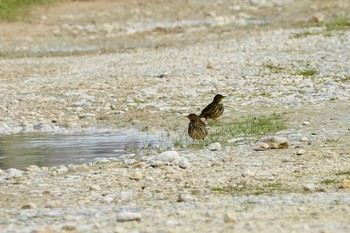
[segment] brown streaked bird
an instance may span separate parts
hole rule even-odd
[[[190,121],[188,128],[188,133],[190,137],[194,140],[205,140],[203,139],[207,136],[208,132],[206,128],[206,124],[200,119],[200,117],[195,114],[188,114],[190,115],[186,116]]]
[[[223,104],[221,102],[223,98],[225,98],[226,97],[220,94],[217,94],[209,105],[204,108],[199,116],[201,118],[205,118],[207,121],[208,117],[210,119],[214,119],[219,117],[223,114],[224,110]]]

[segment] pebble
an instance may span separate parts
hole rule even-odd
[[[22,204],[21,209],[33,209],[37,208],[37,205],[34,203],[28,203],[23,205]]]
[[[311,184],[304,184],[303,187],[304,191],[313,192],[317,191],[316,190],[316,186],[315,185],[310,183]]]
[[[286,163],[284,162],[290,162],[291,160],[291,158],[289,157],[284,157],[283,159],[282,157],[282,162]]]
[[[303,142],[307,142],[310,140],[305,136],[304,136],[300,138],[300,141]]]
[[[157,157],[160,161],[164,162],[171,163],[174,161],[179,161],[181,157],[180,157],[178,152],[174,151],[166,151],[164,152],[163,152],[157,155]]]
[[[296,154],[298,155],[302,155],[306,152],[305,151],[304,149],[301,149],[297,150]]]
[[[350,179],[344,179],[342,182],[342,188],[349,189],[350,189]]]
[[[34,165],[31,165],[23,169],[24,171],[32,173],[41,171],[41,170],[38,166]]]
[[[92,185],[89,187],[89,191],[98,191],[102,189],[97,185]]]
[[[325,17],[322,13],[318,12],[319,13],[315,13],[308,21],[312,23],[320,23],[324,21]]]
[[[16,177],[21,177],[23,175],[23,171],[13,168],[8,169],[6,170],[7,174],[8,179],[9,178]]]
[[[134,195],[133,191],[129,190],[131,191],[127,190],[129,191],[123,191],[119,194],[118,199],[123,202],[130,201],[133,199]]]
[[[124,211],[126,212],[121,212],[117,214],[117,221],[119,222],[136,221],[141,221],[142,217],[142,215],[140,213],[136,212],[132,212]]]
[[[269,149],[270,147],[268,143],[260,142],[256,148],[253,150],[258,151],[264,151]]]
[[[236,216],[232,213],[225,213],[224,218],[223,218],[225,223],[234,223],[238,220],[236,220]]]
[[[267,143],[271,149],[283,149],[288,148],[288,140],[286,138],[275,136],[269,136],[261,139],[261,141]]]
[[[190,194],[184,193],[182,193],[178,195],[178,197],[177,201],[180,202],[192,202],[196,201],[196,198]]]
[[[61,230],[62,229],[64,231],[75,231],[77,227],[76,225],[72,225],[71,224],[67,225],[62,226]]]
[[[138,171],[136,172],[132,172],[134,173],[129,174],[129,179],[134,180],[139,180],[143,179],[144,176],[143,173],[142,173]]]
[[[250,177],[254,177],[255,173],[254,175],[254,172],[250,171],[252,170],[246,169],[242,172],[241,171],[241,175],[246,178]]]
[[[208,149],[211,151],[218,151],[222,149],[221,144],[219,142],[215,142],[213,143],[212,143],[208,145]]]
[[[181,158],[179,164],[177,165],[181,168],[186,169],[190,167],[191,165],[189,161],[185,158]]]

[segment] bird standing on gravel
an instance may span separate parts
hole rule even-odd
[[[199,116],[201,118],[205,118],[207,121],[208,117],[210,119],[214,119],[219,117],[223,114],[224,110],[223,104],[221,102],[223,98],[225,98],[226,97],[220,94],[217,94],[209,105],[204,108]]]
[[[200,119],[200,117],[195,114],[189,114],[187,117],[190,121],[188,129],[188,133],[190,137],[194,140],[205,140],[203,139],[207,136],[208,132],[206,128],[206,124]]]

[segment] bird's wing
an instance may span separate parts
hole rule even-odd
[[[214,104],[212,103],[211,103],[203,109],[199,117],[204,117],[211,112],[211,108],[212,109]]]

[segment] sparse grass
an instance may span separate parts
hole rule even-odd
[[[336,144],[341,140],[339,138],[335,138],[331,137],[332,138],[327,138],[325,142],[327,143],[325,144]]]
[[[325,25],[327,30],[349,30],[350,28],[350,20],[345,18],[340,18],[338,19],[333,22],[328,23]]]
[[[297,72],[298,75],[301,75],[305,77],[313,76],[319,73],[317,72],[319,71],[312,69],[305,69],[307,70],[302,70]]]
[[[338,184],[336,183],[340,182],[334,179],[326,179],[324,180],[323,180],[319,183],[323,184],[328,185],[334,184]]]
[[[350,170],[345,170],[343,171],[339,171],[334,174],[338,176],[344,176],[342,175],[350,177]]]
[[[297,33],[289,37],[292,38],[297,38],[295,39],[300,38],[301,38],[314,35],[318,35],[319,33],[320,32],[316,32],[304,31],[306,32]]]
[[[335,79],[336,82],[349,82],[350,80],[350,76],[346,76],[344,77],[343,77]]]
[[[253,184],[249,184],[246,182],[242,182],[244,183],[235,186],[213,187],[211,190],[216,193],[224,194],[237,195],[235,196],[248,195],[269,195],[277,193],[284,193],[291,192],[292,190],[286,186],[285,186],[281,183],[278,182],[274,183],[270,183],[259,185]]]
[[[207,124],[210,127],[208,136],[203,140],[197,141],[199,140],[194,141],[187,135],[187,131],[182,134],[177,138],[175,140],[173,145],[177,148],[183,148],[202,149],[209,144],[213,142],[219,142],[223,145],[225,145],[229,139],[236,137],[257,137],[257,138],[271,134],[272,134],[281,130],[286,129],[286,119],[282,115],[278,114],[273,114],[269,116],[262,115],[258,116],[246,116],[239,120],[231,122],[227,122],[211,120],[208,120]]]
[[[33,6],[44,5],[49,5],[55,2],[60,1],[58,0],[0,0],[0,21],[14,21],[24,19],[22,18],[29,14],[28,13]]]
[[[267,63],[269,64],[264,65],[272,71],[270,72],[277,73],[281,73],[282,70],[283,72],[284,68],[281,67],[273,64],[271,63]]]
[[[285,120],[281,115],[277,114],[273,114],[270,116],[248,116],[236,122],[233,122],[228,130],[231,136],[250,136],[259,137],[274,133],[284,129],[286,129]]]

